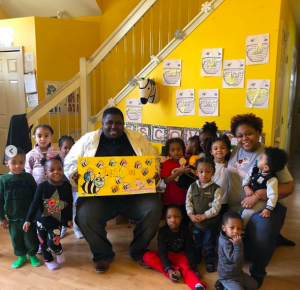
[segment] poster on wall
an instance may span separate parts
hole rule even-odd
[[[217,89],[207,89],[205,90],[199,90],[199,116],[218,116],[219,114],[219,90]]]
[[[59,114],[62,115],[67,115],[65,114],[72,115],[79,114],[79,101],[80,103],[79,95],[77,91],[75,91],[70,94],[66,99],[61,102],[55,107],[49,111],[50,114],[55,115]],[[59,81],[45,81],[44,83],[45,97],[46,98],[53,94],[55,92],[61,87],[65,84],[65,82]]]
[[[155,174],[155,156],[149,155],[151,156],[136,156],[102,157],[86,157],[78,158],[78,172],[80,175],[78,182],[78,196],[83,197],[105,196],[138,194],[149,193],[156,193],[156,188],[155,181],[153,178]]]
[[[181,65],[182,61],[180,60],[164,60],[163,65],[163,76],[162,85],[165,86],[175,86],[179,87],[180,86],[181,78]]]
[[[184,116],[191,115],[195,115],[195,102],[194,89],[186,89],[184,90],[176,90],[176,112],[177,116]]]
[[[34,71],[34,54],[32,53],[24,53],[24,69],[25,73],[30,73]]]
[[[141,123],[142,119],[142,105],[140,101],[140,99],[126,99],[126,122],[130,122]]]
[[[38,104],[38,94],[36,93],[34,94],[26,94],[27,102],[27,108],[30,109],[34,109]]]
[[[223,80],[222,87],[225,88],[244,88],[244,82],[245,64],[245,60],[224,60],[223,65]]]
[[[221,76],[222,65],[223,49],[221,48],[216,48],[214,49],[203,49],[202,52],[201,72],[201,76]]]
[[[270,81],[271,80],[247,80],[246,101],[246,108],[268,108],[269,102]]]
[[[269,34],[262,34],[260,35],[255,35],[246,37],[246,65],[252,65],[269,63]]]

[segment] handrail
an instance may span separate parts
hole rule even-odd
[[[80,74],[78,73],[69,80],[60,88],[50,96],[44,100],[37,106],[31,111],[27,114],[27,118],[28,124],[29,126],[33,124],[37,120],[42,117],[50,111],[54,106],[58,104],[66,98],[67,96],[80,87]],[[55,105],[52,104],[55,103]]]

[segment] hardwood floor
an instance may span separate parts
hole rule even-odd
[[[172,283],[160,273],[150,269],[143,269],[128,256],[128,249],[132,236],[133,227],[128,229],[126,224],[118,225],[110,222],[108,226],[108,236],[113,244],[116,256],[108,272],[104,274],[96,274],[93,267],[92,258],[88,245],[85,240],[77,240],[72,230],[68,230],[66,237],[62,241],[66,258],[66,262],[59,271],[50,271],[43,265],[37,268],[33,268],[28,260],[22,268],[12,270],[11,265],[15,260],[8,231],[0,230],[0,290],[31,290],[54,289],[58,290],[93,289],[114,290],[118,289],[135,290],[177,290],[190,289],[182,282],[176,284]],[[292,167],[291,171],[296,183],[294,194],[288,198],[288,212],[282,234],[297,243],[296,247],[281,247],[277,248],[267,269],[268,274],[261,289],[266,290],[300,290],[300,190],[300,168],[298,164],[298,168]],[[199,269],[208,285],[207,290],[214,289],[213,285],[217,278],[217,273],[206,274],[204,264],[200,264]],[[156,238],[151,242],[150,249],[156,249]],[[245,261],[244,271],[248,272],[249,263]],[[294,163],[299,164],[299,159]]]

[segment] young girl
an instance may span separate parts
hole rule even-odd
[[[41,164],[41,160],[44,158],[49,158],[49,156],[54,156],[58,154],[63,158],[62,152],[59,149],[55,148],[51,145],[51,141],[53,137],[54,133],[52,127],[46,124],[40,124],[34,128],[33,136],[36,142],[33,149],[29,152],[26,155],[25,171],[31,174],[34,178],[37,184],[39,184],[47,180],[45,175],[43,166]]]
[[[214,272],[215,270],[214,262],[215,258],[215,248],[218,231],[219,212],[221,207],[221,190],[219,185],[215,184],[212,178],[215,172],[215,166],[214,161],[210,158],[200,158],[196,163],[197,172],[199,179],[191,185],[187,192],[186,205],[187,213],[194,225],[193,232],[195,242],[196,252],[200,263],[202,256],[202,248],[205,252],[206,268],[207,272]]]
[[[44,182],[38,185],[33,201],[31,205],[24,224],[23,229],[26,233],[35,218],[37,220],[37,224],[43,257],[45,261],[45,265],[51,270],[55,270],[59,268],[61,264],[65,262],[65,259],[62,247],[60,243],[61,226],[72,226],[72,205],[73,201],[72,194],[72,188],[69,182],[65,181],[61,181],[64,175],[62,161],[59,155],[46,159],[42,159],[41,164],[44,168],[47,181]],[[56,254],[57,263],[54,261],[51,252]]]
[[[64,135],[59,140],[59,148],[61,151],[63,155],[63,158],[65,158],[75,143],[74,139],[70,136]],[[82,239],[84,237],[83,236],[79,228],[76,224],[75,222],[76,208],[76,203],[78,196],[78,191],[77,187],[72,187],[73,201],[73,229],[75,234],[78,239]],[[67,227],[63,226],[61,232],[61,236],[59,237],[63,238],[64,237],[67,230]]]
[[[210,152],[213,159],[215,163],[215,173],[212,179],[215,183],[221,187],[222,195],[221,199],[222,203],[220,214],[221,218],[228,210],[228,206],[227,202],[228,196],[228,181],[226,167],[227,167],[227,163],[230,157],[230,153],[231,143],[227,135],[224,134],[219,137],[211,137],[207,143],[207,147]]]
[[[194,252],[193,241],[188,229],[184,226],[181,225],[182,217],[180,205],[172,204],[167,206],[166,215],[166,224],[159,229],[158,236],[158,251],[151,251],[144,254],[143,259],[147,265],[161,272],[174,283],[178,282],[182,275],[186,284],[193,290],[204,290],[207,284],[199,279],[200,274],[197,269],[197,263]]]
[[[29,256],[32,266],[36,267],[40,265],[40,262],[36,255],[38,248],[38,240],[35,227],[33,227],[26,233],[23,232],[22,227],[34,195],[36,188],[36,183],[33,177],[29,174],[23,171],[25,163],[25,153],[21,148],[17,148],[17,152],[16,155],[12,157],[5,154],[5,165],[9,167],[9,173],[2,175],[0,179],[0,225],[5,229],[9,229],[9,231],[15,255],[18,256],[18,260],[12,264],[12,268],[20,268],[27,260],[27,253]]]
[[[199,158],[204,157],[208,154],[205,152],[207,152],[205,144],[207,140],[211,137],[217,137],[217,133],[218,127],[217,127],[215,122],[206,122],[203,126],[200,133],[199,138],[200,146],[203,152],[199,154]],[[208,153],[209,155],[209,152]]]
[[[189,220],[186,213],[185,208],[186,190],[177,186],[178,177],[183,173],[189,172],[191,169],[187,167],[182,167],[179,161],[182,157],[184,165],[185,161],[183,157],[185,153],[185,145],[182,139],[178,138],[172,138],[167,141],[165,148],[165,152],[170,158],[163,163],[162,164],[161,173],[161,177],[166,185],[165,192],[162,197],[162,201],[164,205],[164,211],[166,206],[172,203],[180,205],[182,209],[183,215],[183,219],[182,224],[188,227]]]

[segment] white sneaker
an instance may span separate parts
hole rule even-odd
[[[84,237],[80,230],[76,230],[76,232],[74,229],[75,236],[79,239],[83,239]]]
[[[61,230],[60,238],[62,239],[65,235],[67,230],[67,227],[63,226]]]

